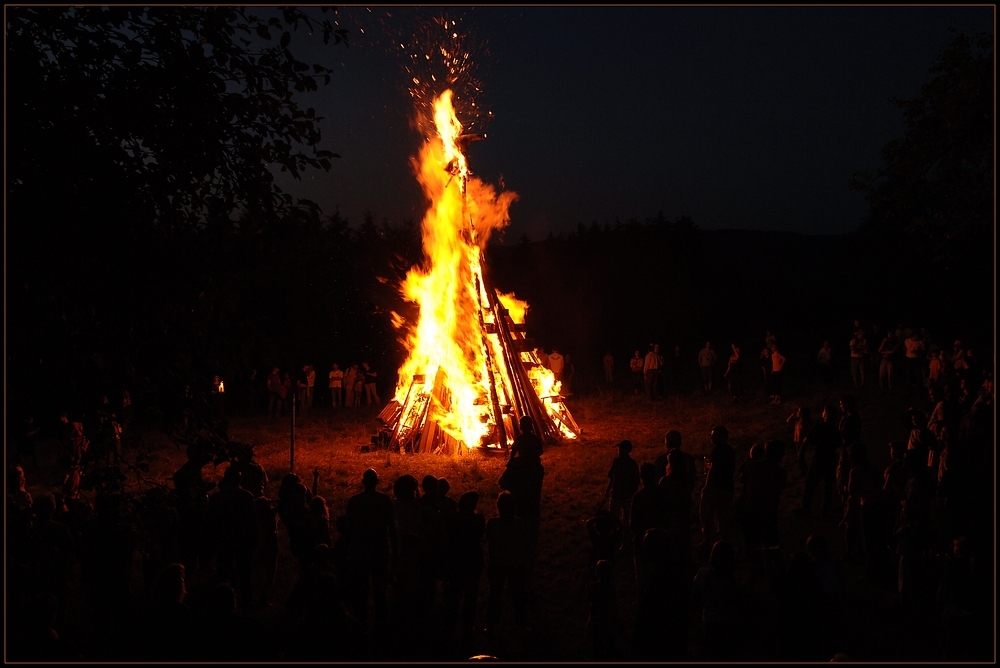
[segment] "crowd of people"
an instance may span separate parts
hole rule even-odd
[[[877,325],[866,328],[859,320],[855,320],[843,346],[837,349],[825,340],[816,355],[814,369],[819,379],[828,387],[833,384],[841,367],[848,374],[857,392],[876,384],[882,394],[950,388],[954,392],[975,392],[986,374],[986,365],[975,348],[956,339],[951,347],[939,341],[924,327],[915,328],[901,324],[885,330]],[[659,344],[650,343],[646,354],[637,349],[628,361],[632,393],[654,400],[690,393],[686,370],[696,362],[700,381],[697,386],[705,396],[712,393],[718,380],[723,380],[734,404],[745,400],[752,360],[748,363],[739,343],[730,343],[731,354],[722,359],[708,340],[690,361],[676,345],[668,356],[663,355]],[[769,403],[780,406],[785,390],[784,379],[787,357],[772,331],[767,331],[757,361],[762,378],[763,391]],[[603,390],[616,387],[615,375],[617,364],[610,349],[602,358]]]
[[[338,363],[333,363],[327,374],[326,393],[321,385],[317,385],[317,371],[312,365],[306,364],[297,372],[283,369],[276,364],[263,379],[255,368],[242,387],[241,405],[245,413],[252,415],[263,413],[272,417],[287,416],[292,409],[293,401],[298,415],[307,415],[314,406],[318,386],[332,409],[347,408],[358,408],[363,405],[378,406],[382,403],[377,388],[379,379],[376,369],[366,361],[341,367]]]
[[[60,415],[64,478],[57,494],[29,495],[27,475],[39,475],[34,418],[27,419],[18,449],[7,462],[8,658],[15,660],[439,660],[468,656],[477,648],[504,657],[512,638],[524,648],[536,641],[535,570],[542,514],[543,444],[524,417],[499,484],[503,491],[486,513],[479,492],[471,490],[453,499],[446,478],[398,476],[389,495],[379,491],[379,474],[368,469],[341,514],[296,474],[285,475],[270,499],[267,475],[249,446],[234,444],[217,487],[202,475],[214,455],[193,443],[168,487],[152,484],[137,494],[98,479],[92,504],[80,490],[83,477],[121,471],[121,436],[132,406],[127,392],[114,412],[105,398],[94,429]],[[911,391],[912,403],[890,444],[868,442],[854,393],[813,412],[804,404],[787,417],[788,433],[762,435],[740,463],[725,425],[711,430],[709,451],[701,458],[682,449],[682,434],[671,429],[653,461],[636,461],[630,441],[620,441],[598,511],[585,525],[590,540],[587,631],[595,659],[678,660],[825,660],[848,657],[854,648],[842,624],[849,572],[892,594],[907,620],[931,620],[940,643],[935,659],[982,658],[993,624],[991,601],[992,480],[994,393],[991,373],[958,342],[946,354],[924,333],[902,332],[907,346],[891,346],[895,333],[885,334],[877,363],[885,392]],[[377,405],[374,373],[366,364],[329,372],[333,408],[366,398]],[[670,368],[655,345],[629,362],[637,390],[657,397],[659,369]],[[769,331],[761,357],[771,403],[782,402],[780,349]],[[286,534],[297,580],[287,601],[273,600],[279,565],[279,526]],[[777,605],[766,633],[750,602],[748,572]],[[786,527],[819,520],[839,528],[841,542],[814,530],[802,544],[789,544]],[[734,344],[724,377],[735,401],[742,398],[741,350]],[[794,518],[783,512],[782,496],[789,493],[789,466],[798,467],[802,499]],[[717,357],[709,341],[699,353],[704,391],[711,392]],[[301,411],[311,408],[316,373],[306,365],[297,389]],[[635,582],[635,601],[624,601],[615,584],[623,561]],[[851,376],[860,391],[875,362],[852,356]],[[569,358],[553,350],[543,362],[566,381]],[[635,608],[635,623],[626,629],[619,610],[628,602]],[[871,463],[874,447],[889,451],[885,469]],[[826,343],[817,358],[821,372],[832,356]],[[850,351],[862,350],[863,328],[858,326]],[[606,381],[613,382],[613,356],[605,356]],[[362,390],[348,391],[350,371]],[[276,366],[270,377],[288,378]],[[478,603],[486,584],[485,611]]]
[[[502,624],[505,597],[521,630],[527,628],[528,593],[537,548],[543,475],[542,443],[526,416],[499,485],[505,490],[496,501],[496,516],[488,520],[479,512],[480,494],[472,490],[453,500],[446,478],[401,476],[393,482],[391,497],[378,491],[379,476],[372,468],[363,473],[359,492],[332,523],[326,500],[294,474],[283,476],[275,499],[267,498],[268,478],[249,446],[236,446],[218,486],[205,480],[202,469],[213,459],[203,447],[188,446],[186,462],[174,473],[170,491],[155,485],[136,499],[120,493],[99,493],[92,507],[79,492],[79,480],[68,479],[61,494],[29,495],[22,466],[10,468],[7,502],[10,629],[11,660],[89,660],[88,650],[107,660],[213,661],[449,658],[471,652],[477,626],[480,583],[484,572],[489,589],[485,623],[491,648],[502,653],[505,635]],[[267,608],[278,568],[278,520],[287,533],[290,553],[296,562],[297,582],[273,624],[265,625],[244,613]],[[86,607],[88,648],[60,636],[56,629],[66,627],[69,601]],[[73,592],[76,571],[83,592]],[[134,557],[140,557],[138,582]],[[386,605],[390,586],[393,606]]]

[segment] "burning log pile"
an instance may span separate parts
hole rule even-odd
[[[497,291],[490,281],[483,255],[490,233],[509,223],[508,208],[517,196],[510,192],[497,193],[492,187],[471,176],[462,149],[473,137],[464,134],[453,108],[451,91],[446,91],[434,101],[434,136],[428,137],[414,166],[430,205],[422,223],[425,266],[412,268],[401,288],[405,298],[419,305],[419,318],[404,340],[410,354],[401,368],[395,395],[379,415],[383,428],[381,443],[391,449],[410,452],[462,453],[465,448],[483,448],[506,451],[519,432],[520,417],[531,416],[538,434],[547,442],[578,438],[580,431],[560,395],[560,384],[549,369],[542,366],[523,330],[527,303]],[[401,329],[408,324],[394,313],[394,323]]]

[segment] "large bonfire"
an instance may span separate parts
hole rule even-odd
[[[446,90],[433,103],[433,129],[413,165],[430,205],[422,222],[424,265],[411,269],[401,287],[404,298],[420,306],[417,323],[411,326],[394,313],[394,325],[407,332],[403,342],[410,354],[400,369],[394,399],[381,414],[392,447],[413,451],[462,452],[463,448],[481,447],[507,449],[518,432],[520,417],[531,416],[541,436],[549,441],[578,438],[579,432],[560,395],[560,385],[551,371],[541,365],[523,332],[527,303],[494,290],[484,264],[484,250],[491,233],[509,224],[509,208],[517,194],[501,192],[471,175],[463,149],[468,140],[452,106],[452,91]]]

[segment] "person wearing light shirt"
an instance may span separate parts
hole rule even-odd
[[[331,370],[328,375],[329,381],[329,386],[331,394],[332,408],[338,408],[342,403],[344,372],[340,369],[338,364],[334,363]]]

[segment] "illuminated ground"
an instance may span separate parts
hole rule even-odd
[[[567,403],[584,432],[581,441],[547,448],[542,461],[546,470],[540,545],[536,572],[538,645],[530,652],[532,658],[555,660],[591,660],[591,645],[585,634],[587,611],[585,588],[589,576],[586,571],[589,543],[583,521],[592,516],[607,484],[606,475],[618,441],[626,437],[634,443],[633,457],[640,462],[652,460],[662,449],[662,436],[668,428],[681,430],[684,450],[701,455],[707,448],[709,431],[720,423],[728,427],[738,462],[746,458],[751,445],[773,437],[791,441],[791,427],[784,422],[798,403],[791,401],[780,407],[769,406],[762,400],[733,406],[722,391],[711,395],[648,403],[640,397],[620,393],[569,399]],[[362,472],[371,466],[382,478],[378,489],[389,493],[393,479],[407,472],[419,479],[427,474],[448,478],[454,498],[474,488],[484,495],[479,510],[492,517],[504,462],[501,457],[477,455],[452,458],[427,454],[401,456],[359,452],[376,430],[373,408],[333,411],[322,406],[303,419],[296,432],[296,471],[311,488],[314,467],[320,470],[318,492],[328,500],[332,518],[342,513],[348,498],[359,491]],[[271,480],[269,496],[276,496],[277,484],[288,469],[288,420],[261,418],[232,418],[230,430],[232,438],[257,444],[257,453]],[[897,652],[882,613],[890,607],[890,596],[849,580],[858,605],[847,620],[865,635],[872,658],[895,658]],[[826,533],[839,553],[843,542],[834,524],[789,517],[801,498],[802,482],[791,448],[785,462],[790,480],[783,497],[782,541],[786,554],[803,549],[805,537],[813,531]],[[861,400],[865,442],[870,443],[876,465],[885,465],[888,439],[901,437],[898,417],[905,407],[901,399],[880,400],[874,394]],[[165,483],[183,461],[183,450],[163,437],[149,441],[152,477]],[[635,591],[630,555],[624,555],[617,565],[617,587],[625,629],[632,626]],[[284,530],[279,528],[282,554],[273,600],[282,603],[294,584],[295,570]],[[763,614],[774,605],[762,582],[758,585],[750,571],[741,573]],[[842,390],[811,394],[799,400],[814,407],[837,397]],[[220,480],[223,469],[205,468],[205,477]],[[479,624],[484,623],[486,583],[484,579]],[[254,613],[264,620],[275,614],[276,607]]]

